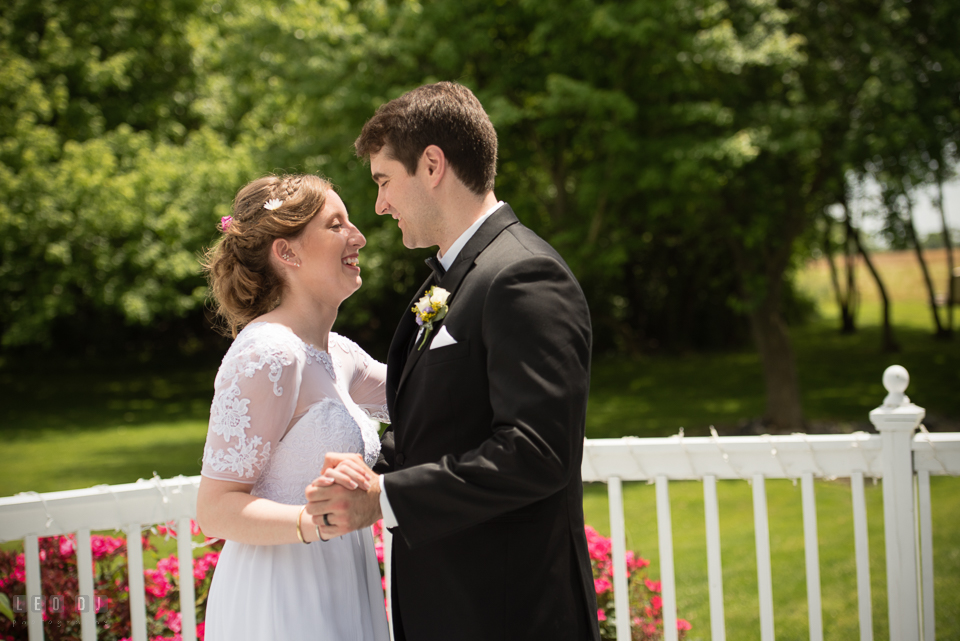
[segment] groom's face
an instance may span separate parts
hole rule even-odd
[[[370,166],[373,179],[378,184],[378,195],[375,208],[378,215],[389,215],[398,221],[398,226],[402,233],[404,245],[409,249],[430,247],[438,244],[438,216],[436,208],[423,183],[422,168],[418,167],[417,173],[411,176],[401,162],[389,157],[385,146],[378,152],[370,155]]]

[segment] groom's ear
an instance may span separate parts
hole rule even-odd
[[[436,145],[428,145],[422,153],[420,162],[425,171],[425,177],[427,178],[429,186],[433,187],[437,186],[445,174],[447,169],[447,163],[445,155],[442,149]]]

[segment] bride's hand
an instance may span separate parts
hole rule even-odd
[[[362,457],[358,454],[352,453],[326,453],[324,462],[321,472],[321,476],[314,481],[312,485],[323,486],[329,486],[335,483],[352,490],[358,488],[364,491],[368,490],[375,474],[363,461]]]

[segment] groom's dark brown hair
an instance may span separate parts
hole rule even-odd
[[[457,176],[470,190],[481,196],[493,190],[496,172],[497,150],[497,137],[493,126],[479,101],[469,89],[457,83],[441,82],[419,87],[381,106],[363,128],[354,145],[359,157],[368,157],[386,147],[388,157],[401,162],[410,176],[415,174],[419,159],[427,146],[435,145],[441,148]]]

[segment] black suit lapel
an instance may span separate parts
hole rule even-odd
[[[393,413],[393,405],[403,377],[406,371],[410,355],[410,344],[419,328],[415,321],[415,314],[410,310],[414,305],[435,282],[435,276],[431,274],[405,309],[396,330],[388,352],[387,391],[387,398],[390,412]]]
[[[463,248],[449,270],[440,280],[438,285],[450,293],[448,304],[452,308],[456,303],[455,294],[466,275],[472,267],[476,258],[503,230],[519,221],[509,205],[503,205],[484,222]],[[391,346],[389,363],[392,368],[396,362],[400,373],[394,394],[398,394],[403,384],[423,353],[429,349],[429,345],[425,344],[419,350],[421,338],[405,358],[405,361],[398,360],[404,356],[393,351],[401,349],[398,339],[406,336],[406,341],[410,341],[410,334],[419,330],[413,312],[409,312],[401,321]],[[431,275],[408,307],[412,307],[434,282],[435,274]],[[439,331],[443,321],[433,324],[432,336]],[[388,394],[390,391],[390,377],[388,368]],[[403,346],[410,343],[399,341]]]
[[[492,214],[481,226],[463,248],[448,271],[440,281],[439,285],[450,292],[451,304],[458,288],[466,275],[472,267],[476,258],[503,230],[519,221],[509,205],[504,204]]]

